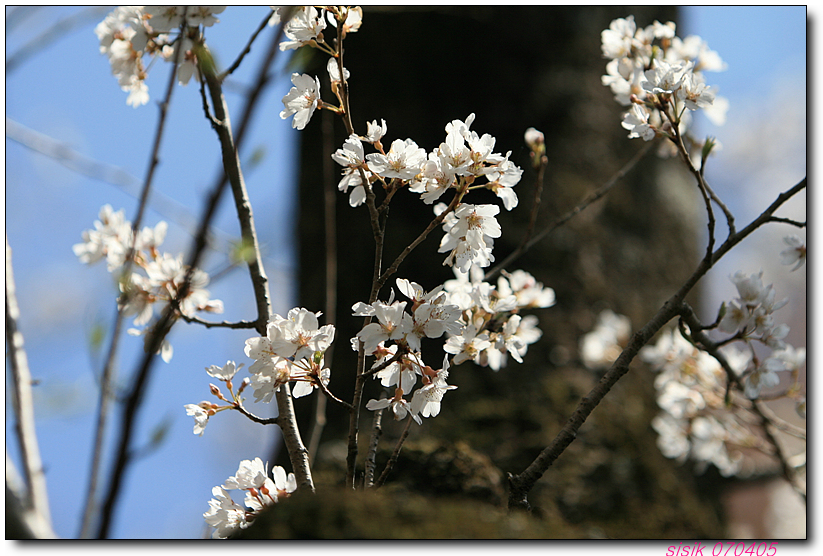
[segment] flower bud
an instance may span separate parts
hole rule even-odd
[[[525,131],[525,141],[532,150],[536,152],[536,151],[544,149],[544,134],[533,127],[531,127]]]

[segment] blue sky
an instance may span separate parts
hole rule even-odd
[[[48,481],[54,527],[59,536],[76,537],[87,477],[96,400],[93,369],[99,369],[99,358],[86,349],[88,332],[96,321],[112,319],[115,290],[103,264],[87,267],[76,261],[71,248],[92,225],[102,204],[124,209],[131,220],[137,201],[117,187],[76,173],[8,138],[6,142],[6,232],[11,246],[28,357],[34,376],[42,383],[35,389],[37,428]],[[194,436],[182,406],[209,398],[205,366],[246,359],[241,350],[247,331],[207,331],[181,323],[169,337],[176,351],[170,364],[157,363],[135,443],[143,444],[154,427],[169,421],[169,437],[159,450],[132,466],[112,536],[122,538],[199,538],[205,530],[202,517],[212,488],[235,472],[239,460],[267,455],[275,432],[230,414],[213,420],[203,437]],[[150,73],[150,104],[136,109],[127,106],[92,31],[105,12],[58,40],[6,77],[6,115],[16,123],[65,143],[79,153],[143,179],[158,113],[155,102],[163,96],[169,65],[157,64]],[[718,137],[728,152],[758,113],[772,110],[764,99],[780,98],[805,112],[806,16],[804,7],[701,7],[687,9],[677,33],[699,33],[728,64],[727,72],[706,75],[731,102],[728,124],[721,129],[699,121],[698,128]],[[283,314],[291,307],[293,266],[290,227],[294,203],[292,158],[296,133],[279,115],[282,97],[289,88],[287,72],[280,72],[278,81],[265,96],[241,159],[259,147],[266,150],[262,162],[245,175],[264,247],[276,312]],[[202,115],[196,84],[175,89],[155,190],[180,203],[190,219],[199,216],[203,195],[220,167],[216,138]],[[229,8],[205,34],[220,63],[229,63],[267,12],[267,7]],[[254,314],[248,273],[239,269],[211,286],[212,295],[226,302],[226,320],[243,320]],[[60,18],[79,12],[78,7],[43,8],[11,30],[6,38],[6,57]],[[181,213],[159,202],[146,214],[145,226],[173,217],[164,248],[175,253],[189,248],[190,236],[175,221]],[[803,153],[786,160],[784,190],[805,174],[805,130],[791,129],[787,141],[802,142]],[[737,200],[740,185],[723,177],[730,172],[740,179],[739,166],[723,166],[723,150],[707,175]],[[131,337],[122,338],[120,377],[128,376],[141,346]],[[259,64],[259,53],[269,36],[263,36],[234,79],[246,84]],[[230,201],[224,203],[216,223],[228,239],[239,235]],[[226,256],[212,251],[204,265],[207,272],[221,268]],[[239,95],[227,94],[234,121],[239,117]],[[781,97],[783,84],[795,86],[790,98]],[[740,202],[741,221],[748,221],[749,206]],[[14,442],[6,442],[10,453],[17,454]]]

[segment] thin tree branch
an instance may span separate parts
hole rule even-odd
[[[255,422],[260,424],[267,425],[279,424],[279,417],[269,418],[262,418],[257,416],[253,414],[247,410],[239,403],[235,403],[233,408],[251,420]]]
[[[535,180],[535,191],[528,223],[526,231],[517,250],[522,250],[532,235],[541,203],[541,198],[544,182],[545,171],[548,164],[548,159],[545,155],[541,155],[538,164],[537,174]]]
[[[258,27],[251,36],[243,51],[239,55],[233,64],[229,68],[219,75],[218,80],[222,82],[239,67],[245,57],[251,50],[252,45],[258,36],[268,25],[274,11],[273,9],[262,21]]]
[[[490,280],[531,248],[537,243],[570,220],[589,206],[607,194],[651,149],[655,142],[651,141],[646,143],[643,148],[605,183],[594,191],[586,195],[582,201],[570,211],[566,213],[538,233],[527,242],[518,248],[485,274],[484,280]]]
[[[407,418],[407,422],[402,434],[398,441],[396,446],[379,478],[373,488],[380,488],[385,482],[391,470],[398,459],[400,453],[403,445],[410,432],[411,423],[415,421],[410,414]]]
[[[31,389],[32,379],[24,346],[24,338],[18,327],[17,322],[20,316],[20,310],[17,302],[12,263],[12,252],[6,235],[5,244],[6,261],[5,266],[5,326],[7,354],[11,370],[12,400],[14,410],[16,439],[19,444],[25,485],[25,499],[20,502],[24,512],[21,518],[37,538],[55,538],[51,523],[46,480],[40,455],[35,426],[33,399]],[[9,489],[7,478],[7,502]]]
[[[352,409],[352,405],[338,398],[332,394],[325,384],[324,384],[319,379],[316,383],[325,396],[337,403],[349,411],[353,410]]]
[[[195,316],[191,316],[181,315],[181,319],[188,323],[200,324],[207,328],[215,328],[246,329],[252,329],[257,327],[257,321],[221,322],[213,322],[205,321]]]
[[[806,228],[806,222],[802,222],[794,220],[788,218],[772,217],[769,221],[779,223],[784,223],[800,228]]]
[[[231,187],[244,244],[252,247],[254,255],[248,262],[258,313],[256,329],[261,336],[265,335],[268,322],[272,311],[268,283],[261,257],[252,209],[244,181],[237,148],[234,142],[228,111],[221,84],[217,77],[207,49],[204,44],[202,50],[198,52],[202,74],[206,82],[211,99],[215,118],[219,124],[214,125],[221,144],[223,167]],[[284,383],[276,393],[278,408],[278,420],[297,481],[299,486],[314,491],[308,456],[308,450],[304,445],[297,425],[289,385]]]
[[[108,164],[86,156],[73,149],[67,144],[47,135],[29,128],[6,116],[6,138],[11,140],[33,151],[48,157],[78,174],[116,186],[129,195],[137,199],[141,196],[145,181],[141,180],[120,167]],[[177,223],[192,237],[196,234],[197,222],[186,206],[157,190],[153,190],[149,206],[167,220]],[[210,239],[210,247],[220,252],[227,253],[231,252],[231,242],[228,234],[217,228],[212,228],[211,233],[214,237]]]
[[[755,230],[769,221],[773,213],[783,204],[806,186],[806,178],[779,196],[767,209],[744,229],[729,236],[723,244],[710,256],[702,259],[694,272],[674,295],[666,301],[657,313],[639,330],[633,334],[627,346],[599,382],[580,402],[566,424],[552,441],[523,472],[517,475],[508,474],[509,488],[509,509],[530,509],[527,496],[534,485],[571,443],[575,439],[580,428],[594,409],[622,376],[628,372],[630,364],[641,348],[670,320],[681,313],[685,297],[718,260]]]
[[[788,457],[770,428],[774,425],[764,414],[762,402],[754,400],[752,404],[752,409],[761,419],[761,425],[768,440],[773,446],[775,451],[775,455],[780,463],[782,472],[784,477],[801,497],[805,506],[806,502],[806,487],[797,475],[793,467],[788,462]]]

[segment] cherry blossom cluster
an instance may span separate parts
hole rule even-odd
[[[643,347],[639,355],[657,374],[655,381],[658,405],[662,411],[652,420],[652,426],[658,434],[657,444],[663,455],[682,463],[689,459],[697,463],[697,471],[702,472],[709,463],[714,464],[723,476],[732,476],[740,471],[743,458],[740,448],[756,445],[757,440],[743,420],[739,406],[732,412],[728,411],[724,400],[727,377],[722,367],[714,357],[694,346],[675,329],[660,335],[657,344]],[[726,347],[723,351],[729,364],[738,372],[747,364],[744,353]]]
[[[777,301],[774,285],[764,286],[762,282],[762,271],[757,274],[747,274],[739,271],[730,276],[738,292],[738,297],[722,305],[718,330],[733,335],[722,342],[743,341],[751,354],[751,362],[742,374],[746,395],[751,399],[757,399],[762,389],[778,385],[780,380],[776,373],[782,371],[792,371],[796,373],[805,360],[805,348],[795,349],[784,341],[790,329],[786,324],[776,324],[773,313],[778,309],[786,305],[787,299]],[[772,350],[768,356],[763,358],[758,355],[754,347],[755,342],[765,345]]]
[[[481,135],[469,128],[475,119],[472,113],[465,121],[455,120],[446,125],[445,141],[428,153],[410,138],[393,140],[386,151],[381,141],[387,132],[386,120],[368,122],[366,135],[351,134],[331,157],[344,168],[338,187],[344,193],[351,189],[349,203],[354,208],[366,202],[367,192],[377,183],[390,195],[405,186],[413,193],[419,193],[425,204],[432,204],[451,188],[461,198],[471,189],[486,188],[495,193],[508,211],[517,206],[518,198],[513,188],[520,180],[523,171],[509,160],[510,152],[505,155],[493,152],[496,139],[488,134]],[[339,67],[336,51],[325,43],[322,34],[326,18],[335,25],[342,21],[347,32],[357,31],[362,21],[361,9],[328,8],[324,17],[322,10],[306,7],[299,10],[286,24],[284,31],[289,40],[281,44],[282,49],[309,45],[331,55],[327,67],[334,92],[340,102],[340,107],[321,100],[320,81],[317,76],[295,73],[291,76],[294,87],[283,97],[284,109],[280,115],[283,120],[293,116],[293,128],[303,130],[317,108],[327,109],[340,113],[344,104],[339,93],[339,82],[350,77],[350,71]],[[444,216],[444,237],[439,251],[449,253],[444,264],[456,265],[465,272],[472,263],[484,267],[495,261],[492,254],[493,240],[502,234],[495,216],[500,209],[493,205],[459,204]],[[371,144],[377,152],[366,154],[363,142]],[[436,215],[442,213],[447,206],[438,204],[435,208]],[[477,178],[485,178],[485,183],[475,184]]]
[[[228,404],[222,405],[213,402],[203,401],[198,404],[188,404],[184,405],[187,415],[194,417],[195,422],[193,433],[202,436],[210,417],[221,411],[234,409],[242,403],[241,393],[250,383],[250,379],[244,379],[236,392],[234,390],[232,380],[237,371],[245,365],[243,364],[238,365],[233,361],[228,361],[222,368],[215,365],[206,368],[206,372],[211,376],[225,383],[232,400],[227,399],[216,385],[210,384],[210,392],[220,400]]]
[[[324,354],[334,340],[335,328],[331,324],[319,326],[318,318],[322,313],[313,313],[303,308],[292,308],[285,317],[273,314],[268,325],[266,336],[249,338],[245,343],[245,354],[255,361],[248,369],[251,376],[243,380],[236,393],[231,379],[244,364],[236,365],[234,361],[228,361],[222,368],[215,365],[205,368],[209,375],[225,383],[231,399],[225,397],[221,390],[213,384],[209,385],[211,393],[226,405],[205,401],[198,404],[185,404],[186,413],[195,419],[194,434],[202,435],[210,417],[221,411],[242,408],[243,399],[240,395],[247,386],[252,386],[255,401],[269,403],[283,384],[295,383],[291,391],[295,399],[311,394],[316,388],[328,386],[331,370],[324,365]]]
[[[366,136],[351,135],[331,157],[344,168],[338,187],[344,194],[351,187],[349,202],[352,207],[362,205],[366,199],[366,188],[378,182],[389,195],[406,185],[412,193],[419,193],[424,203],[433,204],[450,188],[461,198],[472,189],[488,188],[500,199],[507,210],[515,208],[519,201],[513,188],[520,180],[523,171],[509,160],[510,151],[504,156],[493,152],[496,139],[488,134],[481,135],[469,129],[474,120],[474,114],[470,114],[465,121],[455,120],[444,126],[447,134],[444,142],[428,154],[411,139],[395,139],[386,152],[381,141],[387,130],[386,120],[370,122]],[[498,206],[458,203],[452,212],[444,202],[434,206],[436,216],[446,211],[443,217],[444,236],[438,252],[449,253],[443,264],[456,266],[465,272],[472,264],[485,267],[495,260],[492,251],[494,239],[500,237],[501,229],[495,217],[499,212]],[[371,143],[378,152],[365,155],[363,142]],[[476,184],[476,180],[482,177],[487,181]]]
[[[296,383],[291,394],[297,398],[310,394],[321,385],[325,386],[330,381],[330,370],[324,366],[324,354],[334,340],[335,328],[330,324],[319,326],[318,318],[322,313],[313,313],[303,308],[292,308],[285,318],[275,313],[270,319],[265,337],[256,337],[246,340],[245,354],[256,361],[249,368],[251,383],[256,401],[270,402],[275,392],[279,391],[281,385],[290,382]]]
[[[674,127],[680,135],[688,129],[691,111],[701,110],[718,126],[724,122],[728,103],[725,99],[716,95],[716,88],[706,86],[703,71],[722,71],[727,67],[717,53],[709,49],[705,41],[694,34],[683,39],[675,36],[675,22],[663,24],[657,21],[644,28],[638,28],[632,15],[612,21],[609,28],[601,33],[601,47],[603,56],[609,60],[601,83],[610,88],[621,105],[630,107],[623,117],[622,126],[629,131],[629,138],[641,137],[647,142],[659,134],[672,137]]]
[[[305,45],[322,48],[327,46],[324,40],[323,33],[327,26],[327,21],[332,27],[337,28],[339,17],[343,22],[343,34],[357,31],[362,23],[362,8],[358,7],[334,6],[325,6],[319,9],[311,6],[302,6],[296,7],[283,6],[273,8],[274,12],[269,21],[269,26],[278,25],[287,13],[290,17],[284,26],[283,32],[286,38],[279,46],[281,51],[296,49]]]
[[[208,502],[209,508],[203,515],[207,524],[214,529],[212,538],[223,539],[240,530],[247,528],[263,509],[276,503],[281,499],[289,497],[297,488],[296,480],[293,473],[287,473],[280,465],[272,468],[270,477],[266,465],[259,457],[252,460],[241,461],[236,474],[228,478],[222,486],[215,486],[212,490],[213,498]],[[240,490],[245,492],[244,508],[232,499],[229,490]]]
[[[801,368],[805,362],[805,348],[793,348],[783,340],[789,330],[785,324],[775,325],[772,313],[787,301],[775,302],[775,291],[773,285],[763,286],[761,272],[755,275],[737,272],[730,277],[737,289],[739,296],[722,307],[717,325],[718,331],[733,335],[715,343],[734,376],[729,376],[717,358],[698,348],[676,331],[662,335],[656,345],[643,347],[639,356],[656,371],[657,402],[662,411],[651,424],[659,434],[658,445],[665,456],[682,461],[690,458],[704,467],[708,463],[714,463],[725,477],[742,472],[743,449],[753,448],[772,453],[763,440],[752,432],[750,423],[759,421],[751,411],[751,400],[761,399],[763,389],[772,389],[780,384],[779,372],[790,372],[791,384],[782,392],[768,391],[768,397],[787,397],[795,400],[798,414],[805,419],[806,403],[798,378]],[[731,378],[742,384],[743,398],[729,388]],[[754,347],[756,342],[772,349],[767,355]],[[732,343],[744,343],[744,349],[737,349]],[[733,445],[737,451],[731,456],[729,450]]]
[[[130,250],[134,247],[133,264],[140,272],[131,272],[130,277],[122,277],[118,282],[122,295],[119,300],[119,307],[125,316],[135,315],[133,322],[135,326],[144,326],[152,319],[155,303],[168,303],[177,298],[180,313],[187,317],[194,317],[197,311],[223,313],[223,301],[210,299],[210,295],[206,287],[209,282],[209,274],[199,269],[194,269],[186,296],[179,300],[178,295],[189,269],[183,262],[183,254],[173,255],[159,251],[167,230],[167,222],[161,221],[153,228],[145,227],[135,236],[132,229],[132,223],[125,219],[123,209],[114,212],[110,205],[104,205],[99,212],[99,219],[93,223],[96,228],[82,232],[83,242],[74,245],[72,249],[82,263],[91,264],[105,258],[109,272],[116,272],[123,267]],[[163,359],[167,362],[172,358],[172,346],[164,339],[160,352]],[[129,329],[129,334],[138,336],[146,334],[151,328]]]
[[[408,414],[420,425],[423,418],[439,415],[441,402],[445,392],[457,387],[446,383],[449,367],[469,360],[497,371],[507,364],[508,355],[522,363],[529,344],[536,342],[542,335],[534,315],[522,316],[518,313],[524,309],[551,307],[554,303],[554,291],[538,282],[529,274],[521,270],[499,277],[496,286],[483,281],[481,268],[472,265],[470,273],[454,269],[456,278],[426,293],[420,285],[405,279],[396,279],[397,289],[411,301],[394,301],[393,289],[387,303],[377,301],[370,305],[360,302],[353,306],[353,315],[373,317],[377,320],[366,325],[351,342],[355,351],[362,345],[366,354],[376,358],[370,372],[386,388],[393,391],[392,397],[368,401],[367,409],[376,410],[390,407],[396,419],[402,421]],[[441,370],[436,370],[424,364],[421,349],[421,338],[440,338],[445,333],[448,337],[443,348],[446,353]],[[419,376],[423,385],[413,392]],[[412,393],[410,401],[403,397]],[[454,357],[449,364],[449,353]]]
[[[100,52],[108,57],[112,71],[123,91],[128,92],[127,104],[136,107],[146,104],[149,100],[148,87],[145,82],[150,64],[143,61],[146,56],[153,60],[158,57],[167,61],[178,59],[177,50],[181,49],[177,73],[179,82],[185,86],[193,75],[198,80],[196,56],[193,52],[194,44],[203,40],[201,27],[208,27],[219,21],[215,16],[223,11],[226,6],[119,6],[109,13],[103,21],[96,26],[95,31],[100,43]],[[185,33],[172,36],[172,32],[179,30],[185,21]]]

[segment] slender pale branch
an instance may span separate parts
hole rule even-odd
[[[206,82],[216,122],[213,126],[219,138],[221,145],[223,167],[231,187],[244,244],[252,247],[254,257],[247,260],[254,291],[258,314],[256,329],[261,336],[266,334],[266,328],[272,311],[267,277],[264,269],[251,206],[244,181],[238,153],[234,140],[226,102],[222,90],[222,85],[215,74],[213,65],[209,63],[201,63],[201,72]],[[278,408],[278,420],[297,481],[300,487],[314,490],[308,457],[308,450],[304,445],[297,425],[289,385],[284,383],[276,393]],[[204,58],[210,56],[204,45],[202,53]]]
[[[372,434],[365,464],[364,485],[365,488],[372,488],[374,481],[374,475],[376,467],[376,454],[382,432],[382,421],[383,409],[376,409],[374,413],[372,428]]]
[[[773,424],[766,416],[763,410],[764,406],[762,403],[755,400],[752,405],[752,409],[761,419],[761,424],[765,435],[775,451],[775,455],[780,463],[782,472],[785,478],[806,504],[806,490],[805,486],[797,475],[794,469],[788,462],[788,457],[778,440],[772,431]]]
[[[5,325],[7,353],[11,371],[12,398],[15,420],[15,435],[20,447],[23,474],[25,479],[26,495],[22,504],[24,513],[22,519],[37,538],[54,538],[55,534],[52,530],[46,482],[36,434],[33,399],[31,389],[32,379],[24,346],[24,338],[17,325],[20,314],[13,275],[12,252],[6,235],[5,244],[6,261],[5,266]],[[8,501],[10,491],[7,484],[6,496]]]

